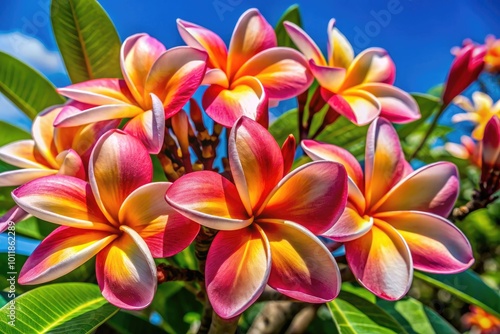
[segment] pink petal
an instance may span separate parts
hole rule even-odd
[[[348,264],[360,284],[379,297],[389,300],[397,300],[403,297],[409,289],[412,281],[413,270],[412,261],[409,248],[402,237],[393,227],[382,221],[376,220],[375,224],[369,232],[354,240],[345,243],[346,256]]]
[[[362,189],[364,188],[363,179],[363,172],[359,163],[351,153],[340,147],[331,144],[323,143],[318,141],[306,139],[301,142],[301,146],[306,154],[315,161],[320,160],[332,161],[340,163],[344,166],[349,177],[355,182],[358,187]]]
[[[118,212],[124,200],[136,189],[143,185],[152,181],[152,163],[146,148],[135,138],[120,130],[110,130],[101,137],[96,144],[91,155],[89,167],[89,182],[91,186],[97,202],[102,211],[108,219],[116,225],[118,225]]]
[[[24,184],[33,180],[41,178],[47,176],[56,174],[59,170],[51,169],[47,169],[31,168],[29,169],[21,169],[3,172],[4,173],[0,173],[0,187],[18,186]]]
[[[269,276],[271,259],[268,243],[260,228],[254,224],[246,228],[236,231],[219,231],[209,249],[206,265],[206,283],[208,296],[216,313],[224,319],[232,318],[240,314],[256,300],[265,288]]]
[[[322,87],[320,91],[322,96],[322,97],[333,110],[338,113],[342,115],[351,121],[351,122],[355,123],[357,122],[356,117],[354,111],[347,101],[339,94],[334,93]]]
[[[340,273],[336,261],[326,247],[308,230],[296,224],[287,222],[283,223],[259,223],[268,238],[271,252],[271,271],[268,284],[283,294],[308,303],[322,303],[333,300],[339,293],[341,284]]]
[[[6,212],[0,217],[0,233],[2,233],[6,231],[10,226],[21,221],[28,218],[30,216],[26,211],[22,210],[19,206],[16,205],[10,209]]]
[[[58,92],[62,95],[74,100],[93,105],[126,104],[131,104],[134,99],[124,80],[120,79],[96,79],[70,85],[64,88],[59,88]]]
[[[200,172],[186,174],[174,182],[167,191],[166,196],[166,202],[186,217],[202,225],[221,230],[235,230],[240,229],[252,223],[253,219],[247,213],[243,204],[240,199],[235,185],[217,173],[209,171],[198,171]]]
[[[211,85],[205,92],[202,99],[202,104],[207,114],[216,122],[228,128],[232,127],[238,118],[245,116],[258,121],[262,124],[266,124],[268,119],[267,98],[263,86],[256,78],[250,77],[245,77],[232,84],[232,88],[228,89],[217,85]]]
[[[295,138],[291,133],[285,140],[282,145],[281,150],[283,158],[284,166],[284,170],[283,175],[285,175],[289,173],[292,167],[294,161],[296,149],[296,142]]]
[[[186,44],[192,47],[204,50],[208,53],[207,63],[209,68],[215,68],[224,71],[226,70],[227,56],[227,50],[226,46],[221,38],[210,30],[195,24],[179,19],[177,19],[177,25],[180,35]]]
[[[54,160],[58,153],[71,147],[67,147],[61,150],[57,149],[56,131],[53,124],[55,119],[64,107],[75,104],[71,102],[63,106],[55,106],[47,108],[36,116],[32,123],[31,133],[39,156],[43,157],[42,161],[47,161],[46,166],[52,166],[53,168],[57,168],[57,162]],[[67,137],[72,137],[71,134],[75,133],[73,128],[70,135],[69,132]],[[80,103],[77,102],[79,107]]]
[[[113,105],[104,105],[83,110],[80,110],[73,107],[64,107],[55,120],[54,126],[59,127],[69,127],[78,126],[101,121],[113,120],[114,119],[130,118],[134,117],[144,112],[142,109],[134,105],[126,104],[117,104]]]
[[[264,50],[277,46],[276,36],[273,28],[260,13],[257,9],[250,9],[241,15],[235,27],[230,43],[228,57],[228,64],[226,72],[231,79],[240,68],[243,64],[255,55]]]
[[[28,285],[45,283],[60,277],[74,270],[89,260],[116,238],[116,235],[101,231],[84,230],[65,226],[61,226],[55,230],[43,240],[26,261],[19,275],[19,283]]]
[[[484,135],[483,141],[482,162],[482,174],[481,179],[484,183],[488,177],[492,169],[500,169],[500,120],[497,116],[493,116],[486,125]]]
[[[308,68],[307,62],[303,55],[293,49],[281,47],[277,47],[261,51],[250,59],[240,67],[234,77],[234,79],[246,76],[251,76],[257,78],[262,84],[266,92],[270,99],[278,99],[282,100],[294,97],[303,92],[309,87],[313,80],[313,77]]]
[[[341,94],[335,94],[329,93],[322,89],[323,97],[333,109],[353,122],[358,125],[366,125],[375,119],[380,113],[381,106],[376,97],[369,93],[361,90],[354,89],[346,91]]]
[[[371,208],[372,212],[401,211],[407,211],[411,210],[422,211],[436,214],[445,217],[451,212],[458,196],[459,186],[458,172],[456,166],[451,163],[445,162],[438,162],[433,164],[423,167],[415,171],[403,179],[388,192],[376,205]]]
[[[411,96],[411,95],[405,92],[400,89],[390,85],[381,83],[367,83],[356,88],[365,91],[375,96],[380,103],[381,107],[381,111],[380,116],[394,123],[408,123],[416,120],[421,117],[419,108],[415,100]]]
[[[167,182],[151,183],[141,186],[129,195],[120,208],[119,217],[120,222],[130,227],[136,231],[147,244],[154,258],[162,258],[172,256],[185,249],[195,238],[198,233],[200,226],[181,215],[165,202],[165,193],[171,184]]]
[[[347,72],[346,79],[342,88],[346,89],[365,83],[385,83],[391,85],[394,83],[395,75],[395,65],[385,49],[378,48],[369,48],[361,53],[354,59]]]
[[[442,274],[450,274],[464,271],[471,266],[474,261],[472,250],[470,245],[467,239],[457,227],[447,220],[439,216],[429,213],[414,211],[404,211],[400,212],[389,212],[378,215],[376,217],[392,225],[405,240],[409,247],[415,268],[423,271]]]
[[[372,228],[373,224],[373,218],[369,217],[364,217],[355,209],[350,207],[346,207],[342,215],[339,219],[329,230],[322,233],[322,235],[331,239],[338,242],[345,242],[353,240],[358,238],[365,234]]]
[[[165,117],[162,103],[155,94],[151,94],[152,104],[152,109],[136,116],[127,123],[123,129],[123,131],[140,140],[150,154],[155,154],[159,153],[163,145],[165,130]]]
[[[147,78],[144,95],[144,101],[148,100],[150,92],[157,95],[163,103],[165,110],[165,117],[168,118],[172,116],[182,108],[200,85],[205,74],[207,54],[203,51],[186,46],[173,48],[163,53],[155,62]]]
[[[146,34],[138,34],[128,37],[122,44],[120,55],[120,63],[122,72],[127,85],[135,99],[141,104],[145,96],[144,88],[146,84],[146,80],[149,73],[155,62],[166,50],[163,44],[156,39]]]
[[[320,86],[332,92],[338,92],[343,83],[345,79],[346,73],[345,69],[340,67],[336,67],[322,66],[318,65],[312,61],[309,62],[311,71],[318,82]]]
[[[108,222],[99,209],[93,195],[89,184],[82,180],[74,177],[58,175],[54,175],[34,180],[18,188],[12,192],[12,196],[17,205],[27,212],[38,218],[54,223],[71,227],[109,230],[111,228],[106,226]]]
[[[313,60],[316,65],[324,66],[327,64],[325,59],[318,46],[305,31],[295,24],[286,20],[283,24],[289,36],[293,42],[304,55],[308,60]]]
[[[382,118],[377,118],[370,126],[367,134],[365,158],[365,196],[368,207],[376,203],[398,182],[402,179],[405,168],[404,160],[404,154],[402,150],[398,135],[391,123]]]
[[[303,226],[316,234],[322,234],[337,222],[345,207],[347,199],[347,174],[342,164],[325,161],[317,161],[299,167],[286,176],[276,187],[272,193],[268,202],[258,219],[271,219],[288,220]]]
[[[213,84],[224,87],[229,87],[229,82],[225,72],[217,68],[213,69],[208,69],[206,72],[202,82],[203,85],[211,85]]]
[[[156,266],[152,256],[146,244],[134,230],[126,226],[121,226],[122,234],[97,255],[96,262],[96,274],[98,283],[103,295],[109,302],[118,307],[129,310],[138,310],[147,307],[152,301],[155,294],[157,285]]]
[[[280,148],[273,137],[266,129],[256,122],[246,117],[241,117],[236,123],[230,133],[228,141],[228,157],[233,178],[240,197],[249,215],[255,215],[263,209],[264,202],[273,189],[283,177],[284,166],[282,154]]]

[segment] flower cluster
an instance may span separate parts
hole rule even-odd
[[[214,233],[202,271],[205,292],[215,312],[224,319],[235,318],[259,298],[267,285],[291,298],[310,303],[323,303],[337,298],[342,283],[338,264],[326,244],[326,238],[344,246],[347,263],[358,282],[381,298],[392,300],[403,298],[412,283],[413,269],[434,273],[457,273],[469,268],[474,261],[469,241],[448,218],[459,193],[459,175],[453,163],[437,162],[414,170],[405,157],[394,123],[409,123],[420,118],[419,107],[411,95],[394,86],[395,66],[386,50],[372,47],[355,56],[352,46],[331,20],[328,29],[328,57],[296,23],[284,22],[284,28],[300,51],[278,45],[275,31],[255,8],[244,13],[236,25],[228,48],[216,33],[193,23],[177,20],[178,31],[187,45],[166,49],[158,40],[146,34],[131,35],[122,45],[119,59],[123,78],[94,79],[58,89],[69,101],[40,113],[33,123],[32,139],[15,142],[0,148],[0,159],[20,169],[0,173],[0,186],[20,186],[11,193],[16,205],[2,217],[0,228],[6,229],[6,221],[20,221],[30,215],[61,226],[44,239],[24,265],[19,278],[20,284],[37,284],[51,281],[69,272],[96,256],[96,277],[104,298],[121,309],[143,309],[152,302],[157,285],[157,268],[154,259],[173,256],[188,247],[204,229]],[[292,134],[280,146],[268,130],[270,106],[306,93],[315,79],[320,87],[316,97],[356,125],[368,125],[364,168],[347,149],[308,138],[298,144],[313,161],[294,167],[297,142]],[[458,52],[443,97],[445,105],[463,91],[483,65],[475,62],[485,54],[470,44]],[[481,127],[474,134],[485,133],[482,154],[483,182],[499,184],[499,118],[493,117],[489,123],[477,120]],[[190,113],[181,110],[201,85],[207,85],[201,103],[208,117],[216,123],[217,135],[209,135],[195,101],[191,100]],[[221,172],[212,166],[214,145],[223,126],[227,133],[227,156]],[[152,156],[161,162],[169,182],[153,182]],[[190,153],[210,160],[196,162],[192,168]],[[488,60],[499,48],[492,45]],[[179,161],[190,168],[179,168]],[[465,109],[471,107],[462,100]]]

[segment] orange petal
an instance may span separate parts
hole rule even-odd
[[[395,75],[395,65],[385,49],[378,48],[370,48],[357,55],[348,69],[345,82],[344,81],[343,89],[347,89],[363,83],[386,83],[391,85],[394,83]]]
[[[362,217],[356,209],[350,207],[346,207],[342,215],[336,223],[327,231],[322,234],[322,235],[331,239],[338,242],[345,242],[350,241],[356,239],[365,234],[372,228],[373,224],[373,217]]]
[[[347,69],[352,62],[354,57],[354,53],[353,49],[351,45],[347,39],[335,26],[335,19],[331,19],[329,22],[327,31],[328,35],[327,52],[329,58],[328,62],[329,66],[340,67]]]
[[[293,42],[297,47],[304,55],[308,60],[313,60],[316,65],[322,66],[326,66],[327,64],[325,59],[321,51],[317,45],[305,31],[297,25],[286,20],[283,24],[289,36]]]

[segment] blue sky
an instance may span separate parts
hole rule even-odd
[[[466,37],[482,43],[487,34],[500,35],[500,3],[496,0],[473,1],[459,0],[373,0],[320,0],[298,1],[240,0],[157,1],[149,0],[134,1],[128,0],[117,1],[102,0],[100,2],[114,22],[122,40],[133,33],[146,32],[162,41],[168,47],[184,44],[177,33],[175,21],[178,17],[210,28],[229,41],[234,25],[241,14],[248,8],[257,7],[271,24],[275,24],[285,9],[293,3],[299,3],[306,30],[322,48],[326,48],[326,25],[330,18],[336,18],[338,27],[353,44],[357,52],[367,47],[378,46],[387,49],[395,61],[397,69],[396,85],[411,92],[425,91],[444,80],[451,60],[450,48],[461,43]],[[63,86],[69,83],[51,31],[49,11],[50,0],[17,1],[2,0],[0,15],[0,50],[7,52],[29,63],[43,73],[57,86]],[[5,99],[0,98],[0,119],[6,119],[28,127],[28,122]]]

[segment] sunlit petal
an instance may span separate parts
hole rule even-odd
[[[364,83],[382,83],[393,84],[395,77],[395,65],[385,49],[377,48],[369,48],[358,54],[349,67],[343,87],[345,89]]]
[[[350,241],[356,239],[365,234],[372,228],[373,224],[373,218],[369,217],[361,217],[357,210],[349,207],[346,207],[342,215],[336,223],[326,232],[322,233],[322,235],[331,239],[338,242],[345,242]]]
[[[219,231],[209,249],[206,266],[206,283],[208,296],[216,313],[223,318],[231,318],[240,314],[256,300],[265,288],[269,276],[271,256],[269,250],[269,245],[259,226],[253,225],[237,231]]]
[[[118,79],[94,79],[71,85],[63,88],[59,88],[58,92],[62,95],[74,100],[93,105],[126,104],[130,104],[132,100],[131,94],[124,80]]]
[[[327,65],[326,61],[318,46],[310,37],[305,31],[295,24],[286,20],[283,24],[289,36],[293,42],[304,55],[308,60],[313,60],[316,65],[323,66]]]
[[[41,284],[58,278],[70,272],[86,262],[100,251],[116,238],[116,235],[108,232],[85,230],[69,227],[61,226],[55,230],[40,243],[24,264],[19,276],[19,284]]]
[[[340,274],[336,261],[324,245],[308,230],[296,224],[289,222],[282,223],[259,223],[268,238],[271,251],[271,271],[268,284],[275,289],[287,296],[310,303],[323,303],[333,299],[339,294],[341,281]]]
[[[243,204],[240,199],[235,185],[217,173],[209,171],[198,171],[200,172],[186,174],[171,185],[166,194],[166,201],[175,209],[188,218],[202,225],[221,230],[233,230],[240,229],[251,224],[252,220],[247,213]]]
[[[327,30],[328,36],[327,50],[328,58],[328,62],[330,66],[341,67],[347,69],[353,61],[354,57],[354,53],[353,49],[351,45],[347,39],[335,26],[335,19],[330,19]]]
[[[311,71],[318,82],[320,86],[332,92],[337,92],[342,85],[346,75],[346,69],[339,67],[334,67],[322,66],[318,65],[312,61],[309,62]]]
[[[377,220],[371,230],[362,236],[356,239],[345,243],[347,261],[354,275],[361,284],[370,291],[379,297],[389,300],[396,300],[401,298],[406,294],[410,287],[412,279],[413,271],[412,261],[409,248],[403,239],[394,228],[382,221]]]
[[[133,310],[142,309],[148,306],[152,302],[157,286],[156,266],[152,256],[146,244],[136,232],[127,226],[122,226],[122,234],[97,255],[96,262],[96,274],[98,283],[104,297],[111,303],[116,306],[124,309]]]
[[[378,215],[376,217],[392,225],[405,240],[409,247],[415,268],[423,271],[444,274],[450,274],[463,271],[470,267],[474,260],[471,247],[467,239],[457,227],[447,220],[439,216],[429,213],[414,211],[404,211],[400,212],[389,212]]]

